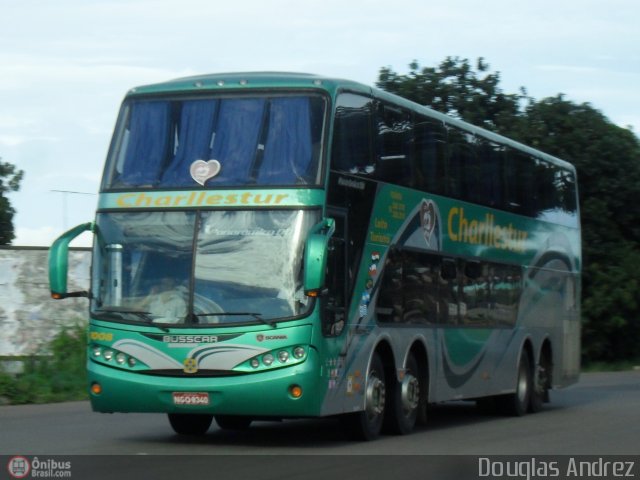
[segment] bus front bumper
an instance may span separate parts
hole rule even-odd
[[[110,367],[88,360],[88,376],[92,409],[98,412],[153,412],[218,414],[275,417],[304,417],[319,416],[326,383],[322,381],[320,364],[316,351],[312,350],[304,363],[260,373],[217,377],[180,377],[148,375]],[[301,387],[303,393],[298,399],[291,392],[293,386]],[[96,394],[91,387],[97,383],[100,387],[100,393]],[[185,397],[190,403],[184,403]]]

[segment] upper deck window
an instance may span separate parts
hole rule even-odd
[[[274,95],[170,99],[150,99],[130,100],[124,105],[108,160],[102,190],[142,188],[180,188],[261,185],[285,186],[318,184],[320,180],[320,158],[325,102],[320,95]]]

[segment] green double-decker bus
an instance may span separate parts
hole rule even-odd
[[[76,227],[57,239],[50,250],[50,284],[53,298],[89,297],[88,386],[95,412],[165,412],[177,434],[205,434],[214,418],[222,429],[248,428],[253,420],[339,416],[354,436],[373,440],[383,431],[405,434],[426,420],[428,404],[454,400],[474,400],[516,415],[538,411],[549,398],[549,390],[576,382],[579,373],[581,244],[575,168],[561,160],[398,97],[355,82],[304,74],[242,73],[192,77],[133,89],[124,98],[105,166],[95,221]],[[88,229],[94,234],[90,292],[67,292],[67,249],[71,240]]]

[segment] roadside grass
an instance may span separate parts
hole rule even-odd
[[[639,359],[612,361],[607,362],[599,361],[585,361],[582,366],[582,373],[605,372],[612,372],[623,371],[640,370],[640,357]]]
[[[63,330],[52,340],[42,352],[25,360],[23,372],[14,375],[0,371],[0,404],[17,404],[46,403],[88,399],[86,380],[86,349],[87,327],[78,324]]]

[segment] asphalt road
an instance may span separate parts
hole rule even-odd
[[[152,455],[389,455],[457,454],[478,455],[636,455],[640,454],[640,371],[631,372],[583,374],[579,383],[566,389],[552,392],[552,401],[542,412],[519,418],[479,413],[471,402],[459,402],[433,407],[428,425],[407,436],[384,436],[373,442],[358,443],[347,440],[338,422],[331,420],[293,420],[281,422],[255,422],[248,431],[233,432],[219,430],[214,423],[206,435],[198,438],[186,438],[174,434],[164,414],[100,414],[91,412],[88,402],[0,407],[0,455],[100,455],[123,454]]]

